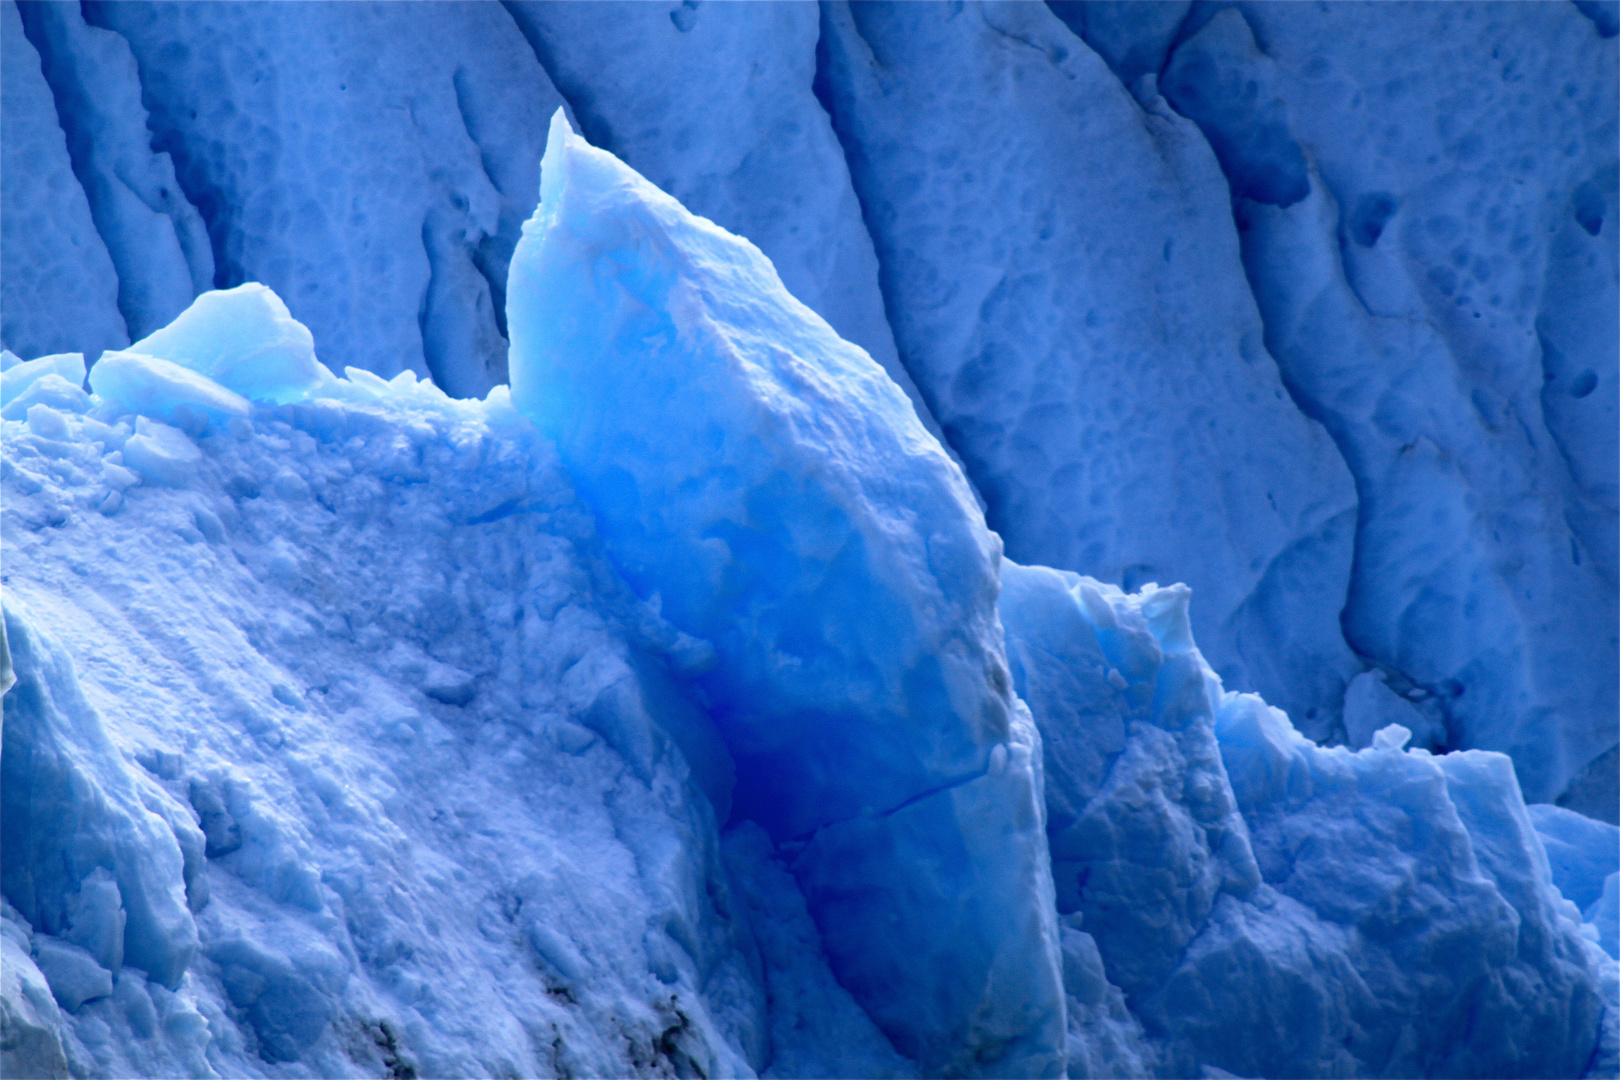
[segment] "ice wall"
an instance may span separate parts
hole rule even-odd
[[[856,5],[824,8],[822,80],[880,256],[883,286],[902,356],[988,503],[987,516],[1016,559],[1080,570],[1127,585],[1184,580],[1195,589],[1194,623],[1216,667],[1234,684],[1260,689],[1319,737],[1336,729],[1345,683],[1361,668],[1341,637],[1337,615],[1349,574],[1356,494],[1329,437],[1290,402],[1263,342],[1264,329],[1247,286],[1219,167],[1196,128],[1149,94],[1139,106],[1098,58],[1042,5]]]
[[[1357,652],[1410,683],[1446,721],[1449,745],[1487,747],[1512,753],[1528,798],[1548,802],[1565,793],[1589,813],[1615,819],[1616,611],[1615,395],[1620,373],[1614,218],[1616,48],[1571,6],[1409,7],[1393,22],[1384,8],[1345,4],[1308,19],[1268,5],[1222,11],[1176,52],[1202,48],[1198,62],[1264,82],[1286,107],[1285,120],[1314,165],[1309,197],[1285,207],[1240,203],[1245,262],[1266,322],[1267,340],[1299,402],[1334,434],[1361,492],[1355,567],[1343,620]],[[1444,44],[1423,53],[1390,45],[1394,34]]]
[[[83,189],[73,171],[62,127],[36,50],[25,35],[16,4],[6,3],[0,13],[0,66],[5,80],[0,95],[0,208],[4,233],[0,251],[0,334],[6,346],[31,357],[76,348],[94,353],[128,343],[127,329],[116,305],[118,284],[104,241],[97,231]]]
[[[0,538],[7,556],[3,818],[0,871],[6,1075],[1276,1075],[1612,1075],[1620,1062],[1614,827],[1554,806],[1527,810],[1505,755],[1402,750],[1410,732],[1388,725],[1362,750],[1317,747],[1258,697],[1226,692],[1195,646],[1185,585],[1138,590],[1002,560],[961,478],[875,363],[787,295],[766,259],[572,134],[559,112],[546,158],[544,199],[514,259],[511,295],[517,393],[459,402],[413,377],[328,372],[274,293],[256,284],[206,294],[171,325],[86,370],[79,354],[0,359]],[[968,755],[966,773],[933,777],[942,746]]]

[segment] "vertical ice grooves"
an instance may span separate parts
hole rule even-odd
[[[64,134],[70,165],[91,209],[91,217],[97,233],[112,259],[114,275],[118,283],[117,306],[132,339],[139,336],[127,310],[125,279],[119,268],[124,260],[115,248],[116,236],[110,236],[104,225],[104,215],[93,193],[95,186],[87,175],[89,166],[85,158],[82,134],[71,107],[71,101],[61,84],[60,68],[52,54],[51,44],[39,25],[40,11],[35,5],[18,3],[16,7],[22,22],[24,35],[39,55],[41,70],[54,102],[58,125]]]
[[[240,266],[234,264],[228,256],[230,220],[227,201],[220,192],[207,183],[205,174],[194,166],[186,145],[182,128],[171,120],[147,91],[151,75],[139,52],[132,48],[141,89],[141,103],[146,112],[151,147],[154,153],[167,153],[173,164],[176,183],[181,195],[195,210],[203,222],[210,243],[213,267],[212,286],[217,289],[231,288],[247,279]],[[82,15],[87,25],[113,33],[119,33],[102,15],[100,0],[81,0]]]
[[[476,270],[486,280],[492,305],[492,312],[497,332],[504,341],[508,337],[505,313],[505,281],[490,257],[490,242],[495,237],[487,236],[469,254]],[[478,142],[474,124],[469,116],[464,85],[464,69],[458,67],[452,78],[452,86],[458,114],[469,142],[478,149],[480,167],[491,188],[499,190],[500,186],[490,166],[487,149]],[[430,249],[430,263],[433,255]]]

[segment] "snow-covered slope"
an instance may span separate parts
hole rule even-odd
[[[1612,940],[1614,828],[1557,808],[1527,812],[1509,758],[1483,750],[1431,756],[1390,725],[1363,750],[1318,747],[1255,695],[1227,693],[1194,644],[1185,585],[1126,592],[1087,577],[1004,561],[961,475],[878,364],[787,293],[767,259],[574,134],[554,115],[539,207],[516,249],[508,293],[515,387],[460,401],[412,375],[332,374],[275,294],[257,283],[206,294],[169,326],[85,371],[81,356],[3,357],[0,468],[9,668],[0,770],[5,1075],[195,1076],[1612,1075],[1619,1063],[1620,969],[1599,943]]]

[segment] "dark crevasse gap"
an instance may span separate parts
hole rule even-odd
[[[204,224],[211,247],[211,286],[216,289],[232,288],[248,278],[230,261],[229,232],[229,202],[224,192],[210,182],[205,171],[193,155],[188,153],[183,130],[163,92],[149,92],[148,85],[155,79],[164,80],[163,67],[143,64],[141,55],[134,53],[141,89],[140,102],[148,116],[145,126],[150,133],[150,144],[154,153],[167,155],[172,165],[176,182],[187,203],[194,208]],[[97,0],[85,0],[79,6],[85,25],[108,32],[118,33],[106,16],[107,5]],[[199,256],[195,265],[203,266]]]
[[[1219,12],[1195,34],[1175,47],[1158,86],[1178,112],[1197,123],[1208,139],[1228,179],[1233,196],[1283,207],[1300,200],[1310,191],[1304,155],[1290,128],[1286,107],[1278,95],[1276,66],[1258,48],[1240,10],[1228,8]]]
[[[1134,89],[1141,76],[1162,71],[1194,5],[1188,0],[1047,0],[1048,6],[1071,30],[1103,58],[1128,89]]]
[[[44,71],[56,99],[74,168],[89,201],[92,214],[119,276],[119,307],[132,336],[138,339],[168,323],[213,281],[213,262],[204,224],[178,184],[169,156],[151,150],[137,67],[126,42],[115,33],[86,24],[78,4],[27,4],[18,6],[28,38],[40,51]]]
[[[1572,0],[1575,8],[1591,21],[1600,36],[1604,38],[1613,38],[1620,34],[1620,0]]]

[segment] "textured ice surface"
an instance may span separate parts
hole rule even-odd
[[[1345,683],[1361,668],[1342,640],[1337,618],[1349,573],[1356,495],[1329,438],[1291,404],[1262,342],[1263,328],[1246,284],[1220,167],[1196,129],[1161,102],[1139,106],[1100,60],[1042,5],[854,5],[825,8],[823,82],[879,254],[884,292],[901,355],[988,504],[988,519],[1018,559],[1078,570],[1134,588],[1147,581],[1185,581],[1195,589],[1194,624],[1215,666],[1233,685],[1260,690],[1320,737],[1336,730]]]
[[[1613,819],[1620,804],[1616,685],[1617,418],[1616,43],[1613,4],[1191,5],[1180,0],[1039,4],[832,5],[818,30],[812,5],[586,4],[29,4],[26,24],[6,0],[0,343],[27,355],[121,347],[185,306],[184,292],[262,280],[316,329],[329,365],[427,373],[454,395],[476,395],[504,377],[506,260],[536,200],[543,125],[565,91],[591,138],[774,259],[788,288],[908,386],[889,338],[937,408],[959,411],[952,436],[1014,553],[1128,585],[1187,580],[1201,643],[1230,688],[1260,690],[1312,737],[1358,740],[1339,720],[1348,707],[1364,737],[1376,680],[1421,711],[1415,742],[1512,752],[1531,795]],[[1308,225],[1316,256],[1289,242],[1264,252],[1239,200],[1247,281],[1230,254],[1234,191],[1269,213],[1309,216],[1299,185],[1313,163],[1332,205]],[[1325,264],[1343,271],[1349,307],[1322,304],[1304,342],[1268,282],[1309,283]],[[845,60],[871,45],[885,62],[870,79]],[[1291,403],[1267,373],[1280,360]]]
[[[1512,754],[1528,797],[1551,802],[1590,768],[1610,779],[1581,801],[1583,810],[1615,821],[1614,759],[1600,759],[1616,742],[1616,390],[1620,386],[1615,217],[1616,48],[1570,5],[1331,5],[1322,9],[1259,3],[1221,12],[1176,51],[1194,51],[1229,86],[1260,83],[1286,106],[1286,122],[1318,170],[1309,198],[1285,209],[1255,207],[1243,236],[1245,261],[1266,323],[1267,340],[1301,406],[1328,426],[1357,479],[1361,505],[1345,629],[1356,650],[1439,697],[1451,746],[1487,747]]]
[[[1040,801],[1039,742],[1011,697],[994,604],[1001,544],[986,528],[963,478],[880,367],[789,294],[760,250],[688,211],[616,159],[573,134],[559,110],[542,163],[541,202],[514,254],[508,293],[513,401],[549,435],[597,518],[607,552],[632,588],[682,631],[712,643],[712,655],[692,657],[691,668],[738,764],[737,809],[802,848],[793,864],[841,981],[923,1070],[1044,1072],[1059,1068],[1062,1013]]]
[[[80,4],[30,3],[17,6],[30,41],[40,50],[44,73],[53,92],[76,175],[82,182],[96,230],[106,243],[118,281],[118,309],[132,337],[147,334],[171,321],[198,293],[212,287],[215,274],[213,255],[204,221],[178,183],[169,153],[153,149],[136,63],[124,36],[86,24]],[[75,344],[90,344],[75,334]]]
[[[813,75],[811,7],[412,7],[75,5],[5,6],[3,321],[0,361],[0,523],[18,676],[4,724],[3,1075],[896,1075],[1069,1070],[1071,1075],[1616,1075],[1620,1068],[1615,830],[1555,806],[1524,808],[1504,757],[1420,748],[1509,747],[1536,795],[1614,815],[1615,185],[1612,5],[1053,5],[1066,29],[1033,4],[831,8]],[[1130,587],[1001,563],[961,483],[878,368],[792,303],[759,256],[576,147],[622,183],[538,310],[562,317],[535,340],[591,345],[547,360],[588,406],[559,457],[502,393],[458,403],[411,377],[329,376],[295,316],[310,304],[323,359],[427,372],[460,395],[498,377],[507,258],[538,195],[538,141],[557,100],[538,64],[548,65],[600,141],[780,262],[786,286],[884,363],[879,309],[925,353],[957,347],[917,328],[979,326],[976,357],[942,386],[1007,424],[1008,475],[1061,500],[1041,439],[1082,437],[1111,538],[1205,559],[1185,575],[1149,558],[1070,564]],[[1129,345],[1069,413],[1043,411],[1071,370],[1040,367],[1076,342]],[[1321,750],[1256,698],[1225,693],[1193,646],[1192,625],[1234,687],[1266,686],[1303,729],[1352,744]],[[136,343],[209,283],[281,282],[293,312],[258,285],[207,294],[175,325]],[[1325,424],[1359,487],[1324,465],[1295,406]],[[838,755],[761,755],[759,735]],[[859,255],[866,227],[882,260],[878,295]],[[1347,596],[1352,660],[1334,635]],[[1101,330],[1073,319],[1091,291]]]

